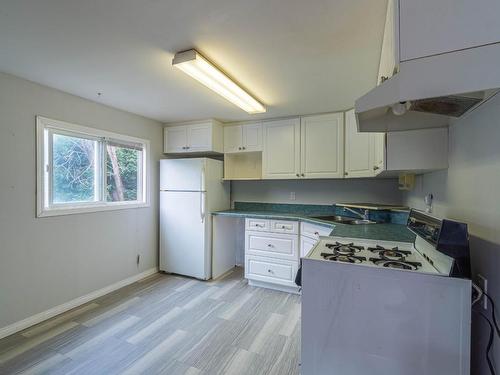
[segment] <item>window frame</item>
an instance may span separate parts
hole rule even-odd
[[[36,156],[37,182],[36,187],[37,217],[46,217],[63,215],[146,207],[150,207],[150,141],[148,140],[61,121],[40,116],[36,116]],[[52,164],[52,148],[53,134],[58,134],[84,138],[97,142],[96,152],[94,197],[95,201],[82,202],[52,203],[52,183],[53,175],[50,171]],[[106,200],[106,155],[105,148],[108,142],[125,146],[130,145],[142,148],[141,168],[137,175],[141,182],[138,188],[142,193],[141,199],[133,201],[121,201],[115,202]]]

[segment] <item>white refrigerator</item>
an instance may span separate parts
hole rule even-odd
[[[223,182],[223,161],[206,158],[190,158],[188,159],[166,159],[160,160],[160,270],[167,272],[193,277],[204,280],[210,279],[212,272],[212,223],[211,212],[230,208],[229,182]]]

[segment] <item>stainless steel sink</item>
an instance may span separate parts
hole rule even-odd
[[[335,223],[354,225],[372,224],[376,224],[377,222],[376,221],[361,219],[357,219],[350,217],[345,216],[341,216],[335,215],[337,216],[316,216],[311,218],[316,219],[332,222]]]
[[[375,224],[378,222],[366,219],[356,219],[348,223],[349,224],[355,225],[368,224]]]

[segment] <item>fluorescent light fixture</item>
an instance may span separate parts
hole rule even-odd
[[[178,68],[207,87],[250,114],[261,113],[266,112],[266,108],[259,102],[239,86],[214,65],[195,50],[190,50],[176,53],[172,62],[173,66]]]

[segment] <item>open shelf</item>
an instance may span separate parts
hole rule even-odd
[[[262,151],[256,152],[232,153],[224,154],[224,180],[258,180],[262,179]]]

